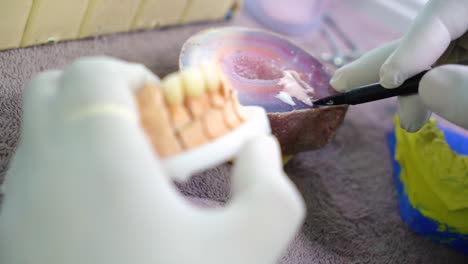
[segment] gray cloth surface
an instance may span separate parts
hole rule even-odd
[[[396,106],[392,99],[382,102],[368,104],[351,108],[334,141],[322,149],[300,154],[294,157],[286,167],[286,171],[302,193],[307,204],[307,220],[279,263],[464,263],[468,263],[468,257],[420,237],[410,230],[400,219],[395,188],[392,178],[390,157],[386,144],[386,134],[393,126],[392,119]],[[233,21],[207,24],[199,24],[152,31],[121,34],[35,47],[0,52],[0,179],[4,176],[18,141],[21,117],[21,97],[23,86],[37,73],[44,70],[61,68],[79,57],[104,54],[144,64],[160,76],[177,69],[178,55],[182,44],[190,36],[201,29],[217,25],[238,24],[252,24],[242,15]],[[229,165],[224,165],[199,175],[195,176],[187,183],[178,185],[181,191],[197,204],[207,206],[221,205],[229,199]],[[318,48],[313,42],[305,42],[309,47]]]

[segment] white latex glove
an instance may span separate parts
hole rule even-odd
[[[295,187],[283,172],[278,143],[270,136],[262,136],[246,144],[237,156],[232,178],[233,192],[231,201],[223,208],[201,209],[191,204],[179,193],[162,167],[140,125],[133,91],[147,82],[157,82],[157,78],[141,65],[131,64],[108,58],[86,58],[73,64],[64,70],[42,73],[33,79],[24,91],[24,116],[21,140],[6,179],[5,195],[0,214],[0,264],[94,264],[217,263],[275,263],[294,236],[303,219],[305,211],[303,201]]]
[[[468,27],[468,0],[430,0],[422,11],[417,17],[406,35],[400,40],[393,42],[371,51],[359,59],[340,69],[336,72],[331,81],[331,85],[338,91],[345,91],[360,86],[380,81],[381,85],[387,88],[395,88],[399,86],[407,79],[436,65],[459,62],[468,58],[468,34],[465,34]],[[468,124],[467,112],[468,114],[468,68],[461,66],[443,66],[433,70],[424,76],[421,82],[418,95],[399,97],[399,106],[398,111],[402,128],[410,132],[416,132],[426,123],[430,116],[431,110],[451,121],[466,128]]]

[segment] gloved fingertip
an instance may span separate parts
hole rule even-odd
[[[260,179],[268,179],[269,182],[276,178],[275,176],[282,173],[282,166],[281,153],[278,141],[273,135],[263,135],[262,136],[258,136],[246,142],[237,155],[233,170],[233,175],[231,185],[231,190],[233,194],[239,193],[240,192],[256,182]]]
[[[435,68],[424,75],[419,85],[419,94],[424,104],[431,110],[447,120],[465,128],[468,127],[468,122],[465,114],[468,113],[468,95],[466,92],[466,85],[468,82],[468,67],[461,65],[443,65]]]
[[[408,96],[402,96],[398,97],[398,106],[397,110],[400,122],[400,126],[405,130],[412,133],[419,131],[428,121],[432,113],[427,107],[423,104],[419,95],[410,95]]]
[[[420,89],[419,94],[425,104],[429,105],[437,112],[438,109],[450,103],[450,99],[448,97],[447,87],[454,87],[456,82],[455,76],[450,76],[450,72],[447,72],[447,66],[442,66],[434,69],[425,74],[421,80],[419,85]]]
[[[273,157],[271,158],[277,157],[279,163],[281,155],[278,139],[272,135],[262,135],[264,136],[259,136],[251,140],[248,144],[250,143],[253,144],[253,145],[256,150],[255,152],[268,153],[268,156]]]
[[[350,89],[346,80],[343,75],[344,75],[342,70],[340,69],[335,72],[330,81],[330,85],[337,91],[340,92],[344,92]]]
[[[391,63],[385,63],[381,68],[379,73],[380,77],[380,83],[383,87],[391,89],[391,88],[395,88],[399,86],[404,82],[406,78],[404,74],[400,71],[398,67]]]
[[[410,133],[414,133],[419,131],[422,127],[421,125],[417,124],[407,124],[409,125],[400,122],[401,127],[406,131]]]
[[[246,166],[248,167],[252,164],[256,164],[256,166],[271,166],[277,164],[281,164],[281,153],[278,141],[274,136],[270,135],[261,135],[263,136],[258,136],[246,142],[239,152],[237,156],[237,160],[236,164],[241,167]]]
[[[429,120],[431,113],[429,110],[424,117],[414,117],[404,118],[406,117],[401,115],[403,114],[399,114],[400,124],[401,128],[410,133],[414,133],[419,131]]]

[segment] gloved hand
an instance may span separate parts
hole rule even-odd
[[[381,85],[389,89],[397,87],[407,79],[434,66],[462,61],[468,59],[468,36],[466,32],[468,27],[468,2],[464,0],[430,0],[422,11],[417,17],[407,33],[403,38],[371,51],[355,61],[336,71],[331,81],[331,85],[338,91],[345,91],[355,87],[380,81]],[[458,65],[447,65],[435,68],[426,74],[421,81],[418,95],[400,97],[398,101],[399,106],[398,111],[402,128],[410,132],[416,132],[426,123],[432,111],[463,127],[468,128],[468,68]]]
[[[85,58],[63,70],[42,73],[35,77],[24,91],[24,113],[21,140],[6,178],[5,194],[0,213],[0,264],[77,264],[90,263],[113,264],[196,263],[274,263],[292,239],[300,225],[305,213],[303,201],[298,192],[283,171],[278,144],[271,136],[261,136],[247,143],[237,156],[232,179],[232,199],[224,208],[202,209],[190,204],[177,190],[162,167],[140,125],[134,91],[148,82],[157,82],[158,78],[141,65],[131,64],[108,58]]]

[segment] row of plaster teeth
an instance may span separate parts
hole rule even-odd
[[[202,95],[207,91],[215,91],[220,88],[221,82],[217,68],[214,64],[206,63],[199,67],[192,67],[179,72],[171,73],[163,79],[161,84],[163,88],[164,94],[169,104],[179,104],[183,103],[185,96],[192,97],[198,97]]]
[[[165,105],[163,94],[159,86],[152,84],[148,84],[138,90],[136,98],[138,102],[140,114],[141,123],[148,135],[153,147],[161,157],[173,155],[183,150],[177,138],[176,138],[170,125],[170,116]],[[159,140],[159,138],[163,139],[165,140]]]
[[[221,74],[215,65],[207,63],[200,66],[185,69],[180,72],[170,74],[163,79],[160,85],[148,85],[140,89],[137,94],[143,125],[150,137],[153,145],[161,157],[167,157],[195,147],[217,138],[238,127],[246,118],[245,109],[239,104],[235,91],[231,88],[224,85]]]

